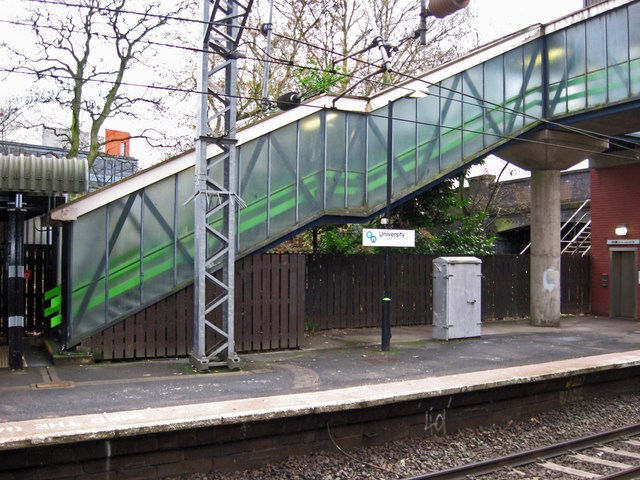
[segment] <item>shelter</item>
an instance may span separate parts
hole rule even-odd
[[[25,308],[25,281],[31,279],[29,271],[25,270],[24,253],[24,221],[48,212],[65,202],[67,194],[85,193],[88,183],[88,171],[86,159],[71,159],[40,156],[28,156],[0,155],[0,227],[4,233],[5,244],[3,244],[4,266],[2,278],[2,332],[9,346],[9,357],[8,361],[10,369],[21,369],[23,365],[23,343]],[[49,272],[50,276],[55,272]]]

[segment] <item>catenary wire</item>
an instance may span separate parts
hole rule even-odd
[[[210,51],[195,47],[159,42],[148,40],[141,40],[140,43],[157,46],[190,51],[196,53],[205,53],[203,52],[212,53]],[[32,27],[32,23],[4,19],[0,19],[0,24],[5,24],[23,27]],[[90,35],[110,40],[115,40],[118,38],[112,35],[93,33]],[[58,30],[53,25],[41,25],[38,27],[53,30]],[[84,33],[78,32],[79,35]],[[34,1],[36,0],[29,0]]]
[[[415,81],[421,82],[428,86],[437,86],[441,89],[448,91],[461,97],[466,97],[484,104],[489,104],[493,108],[525,117],[593,138],[615,141],[616,137],[562,124],[513,109],[507,106],[494,103],[479,97],[450,88],[439,84],[435,84],[424,79],[403,72],[391,71],[397,75]],[[322,46],[274,32],[275,36],[333,55],[340,56],[337,52]],[[202,92],[186,89],[120,82],[123,85],[177,92],[202,94]],[[165,15],[157,15],[126,10],[117,10],[121,13],[125,13],[172,19],[200,23],[210,23],[195,19]],[[41,3],[59,5],[80,8],[89,8],[85,5],[51,0],[26,0],[33,3]],[[325,71],[317,67],[297,65],[291,61],[279,59],[271,59],[272,62],[301,69]],[[196,52],[204,52],[200,49],[156,42],[146,41],[150,44],[167,47],[180,48]],[[447,99],[479,108],[486,109],[486,107],[460,99],[446,97]],[[386,87],[411,89],[399,85],[391,86],[386,83],[368,79],[373,83],[378,83]],[[366,66],[376,66],[376,64],[360,59],[353,59],[357,62],[362,63]],[[634,150],[628,146],[613,143],[614,146],[629,150]],[[342,74],[342,78],[349,77],[358,81],[357,76],[350,74]],[[237,98],[258,101],[264,99],[256,99],[249,97],[237,96]],[[96,82],[106,83],[115,83],[106,80],[91,79]],[[98,7],[99,10],[116,11],[116,9]],[[243,57],[248,60],[265,61],[262,59]],[[447,127],[439,124],[440,128],[455,129],[455,127]],[[245,29],[260,30],[256,28],[245,26]],[[12,23],[19,23],[4,20],[3,22]],[[441,98],[445,98],[443,95],[434,95]],[[5,69],[0,69],[0,71],[8,71]],[[58,76],[53,78],[63,78]]]
[[[93,8],[98,11],[102,11],[109,12],[143,16],[154,18],[175,20],[194,23],[206,24],[210,23],[202,20],[185,17],[180,17],[173,15],[169,15],[157,14],[149,12],[141,12],[132,10],[128,10],[105,7],[84,5],[77,3],[73,3],[57,0],[22,0],[31,3],[37,3],[67,7],[80,8]]]
[[[450,131],[458,131],[462,133],[469,133],[483,135],[533,144],[555,146],[586,153],[596,153],[614,158],[625,158],[615,153],[603,153],[586,148],[572,147],[524,138],[511,135],[474,130],[458,126],[449,126],[438,123],[433,123],[407,119],[394,118],[393,121],[408,123],[419,126],[433,127]],[[151,85],[120,82],[120,84],[130,86],[176,92],[199,94],[207,93],[191,89],[182,89],[175,87],[171,87],[155,86]],[[298,107],[312,108],[318,111],[326,109],[326,107],[318,105],[303,104]],[[260,101],[260,98],[237,95],[232,98],[253,101]],[[378,118],[388,120],[388,116],[369,112],[367,115],[374,118]],[[36,75],[36,72],[16,72],[6,69],[0,69],[0,71],[30,75]],[[111,80],[89,79],[90,82],[113,84]],[[56,79],[69,80],[73,78],[49,74],[46,76]]]
[[[424,126],[434,127],[447,130],[487,135],[504,139],[543,145],[546,144],[544,142],[496,133],[488,133],[483,131],[473,130],[457,126],[449,126],[438,123],[420,122],[422,121],[403,119],[394,119],[394,121],[399,121]],[[191,89],[143,84],[139,84],[128,82],[119,82],[121,85],[158,90],[191,94],[202,94],[206,93]],[[615,158],[625,158],[613,153],[602,153],[584,148],[574,147],[568,147],[568,149],[590,153],[597,153]],[[262,101],[260,98],[238,95],[233,98],[251,101]],[[59,75],[47,74],[47,77],[59,80],[70,80],[73,78]],[[0,71],[37,76],[37,72],[18,72],[7,69],[0,69]],[[114,82],[109,80],[93,79],[86,80],[97,84],[98,83],[113,84]],[[304,107],[320,110],[326,107],[306,104],[302,104],[297,108]],[[388,116],[369,113],[370,117],[388,119]],[[506,107],[495,104],[492,106],[498,110],[510,110]],[[617,137],[609,136],[599,136],[598,138],[607,138],[614,141]],[[432,95],[436,97],[448,99],[449,98],[442,95]],[[520,115],[524,113],[513,110],[513,113]],[[623,148],[632,151],[633,149],[624,145]],[[542,121],[544,120],[531,116],[534,120]],[[488,107],[475,106],[484,110]],[[561,148],[562,145],[555,145]],[[222,95],[228,97],[230,95]]]

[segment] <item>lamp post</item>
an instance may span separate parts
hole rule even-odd
[[[389,351],[390,347],[391,331],[391,309],[390,286],[391,279],[390,264],[390,247],[385,247],[384,294],[382,301],[382,316],[381,351]],[[393,112],[394,100],[388,102],[388,124],[387,133],[388,137],[387,144],[386,195],[386,202],[385,217],[383,220],[386,229],[390,229],[391,209],[392,186],[393,144]]]
[[[416,33],[420,38],[422,44],[426,44],[426,17],[431,16],[443,18],[467,6],[470,0],[430,0],[427,8],[427,0],[421,0],[420,23],[419,28]],[[381,351],[389,351],[391,335],[391,313],[392,315],[390,292],[391,275],[390,254],[390,247],[385,247],[384,294],[382,301]],[[387,155],[386,184],[387,182],[385,216],[383,223],[386,229],[390,229],[391,215],[391,202],[393,182],[393,114],[394,100],[390,100],[388,104]],[[380,38],[379,42],[385,71],[390,71],[390,62]],[[414,92],[408,96],[415,97],[425,96],[419,92]],[[375,25],[375,20],[371,22]]]
[[[386,175],[386,202],[385,215],[382,221],[386,229],[390,229],[391,219],[391,203],[393,187],[394,131],[393,121],[395,100],[388,101],[388,114],[387,137],[388,137]],[[390,247],[386,246],[385,252],[384,287],[382,303],[382,318],[381,347],[382,351],[389,351],[390,347],[391,331],[391,298],[390,294],[391,274]],[[417,99],[426,97],[429,94],[428,87],[420,90],[416,90],[402,98],[412,98]]]
[[[420,24],[415,37],[420,37],[423,44],[426,43],[426,20],[428,16],[434,16],[438,18],[443,18],[467,6],[471,0],[430,0],[427,8],[427,0],[421,0]],[[390,286],[391,281],[390,246],[385,246],[384,289],[382,303],[382,320],[381,347],[382,351],[390,350],[391,326],[391,309]],[[382,221],[386,229],[390,229],[391,213],[391,204],[393,184],[393,118],[394,100],[389,100],[388,105],[387,151],[386,188],[386,202],[385,215]],[[356,85],[369,78],[380,73],[388,73],[392,72],[388,48],[378,31],[373,44],[366,49],[375,47],[379,49],[383,63],[381,69],[359,80]],[[294,92],[289,92],[277,98],[277,106],[282,110],[289,110],[298,106],[310,94],[302,94]],[[376,24],[374,16],[369,4],[365,1],[364,6],[375,32]],[[418,98],[428,95],[428,89],[421,91],[413,91],[408,97]],[[351,87],[333,99],[334,108],[338,99],[355,87]]]

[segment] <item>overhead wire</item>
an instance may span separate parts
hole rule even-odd
[[[494,108],[532,119],[546,124],[592,138],[615,141],[616,137],[561,123],[541,117],[538,117],[531,114],[489,101],[483,98],[448,87],[441,84],[435,84],[426,80],[425,79],[391,69],[392,73],[406,78],[410,80],[421,82],[428,86],[437,86],[446,91],[489,105]],[[275,36],[313,48],[339,57],[340,54],[330,49],[274,32]],[[377,67],[375,63],[368,62],[359,58],[355,58],[354,61],[370,66]],[[457,101],[463,104],[479,107],[479,105],[467,101],[447,98],[447,99]],[[383,82],[376,82],[388,88],[404,88],[400,85],[389,85]],[[626,145],[614,143],[613,145],[625,150],[634,151]],[[402,43],[412,39],[410,37],[406,37]],[[367,78],[373,83],[376,83],[373,79]],[[406,90],[412,90],[408,86]],[[444,98],[441,94],[439,98]]]
[[[128,10],[117,10],[120,12],[134,15],[154,17],[165,18],[181,21],[208,25],[212,23],[199,19],[169,15],[153,14],[143,12]],[[335,55],[340,55],[333,50],[302,40],[293,38],[286,35],[273,32],[274,35],[286,40],[318,50]],[[27,2],[47,4],[78,8],[89,8],[89,6],[81,4],[67,2],[60,0],[23,0]],[[95,10],[104,11],[116,11],[116,9],[97,6]],[[246,26],[242,28],[262,33],[260,28],[244,25]],[[202,52],[201,49],[188,48],[197,52]],[[18,24],[4,19],[2,22]],[[370,66],[374,66],[374,63],[365,62]],[[220,23],[219,26],[223,26],[228,25],[225,23]],[[23,26],[32,26],[32,24],[26,24]],[[364,62],[360,58],[359,62]],[[165,45],[169,47],[174,45]],[[209,53],[215,53],[210,51]]]
[[[213,53],[210,51],[195,47],[159,42],[144,39],[146,40],[140,40],[139,43],[156,46],[173,48],[177,49],[190,51],[196,53],[205,53],[203,52]],[[5,24],[23,27],[33,27],[33,24],[27,22],[23,22],[12,20],[0,19],[0,24]],[[93,36],[109,40],[117,40],[116,36],[100,33],[95,33],[95,32],[90,35]],[[53,30],[57,30],[57,28],[51,25],[41,25],[38,27]],[[32,2],[37,0],[28,0]],[[84,33],[78,32],[79,35]]]
[[[462,134],[467,133],[482,135],[498,138],[505,140],[513,140],[524,143],[562,147],[575,151],[581,151],[588,154],[598,153],[602,155],[614,158],[624,158],[614,153],[603,153],[585,148],[575,147],[576,146],[568,147],[558,144],[554,144],[527,138],[522,138],[517,136],[494,132],[487,132],[484,130],[475,130],[462,127],[458,125],[445,125],[441,123],[435,123],[399,118],[392,119],[397,122],[409,123],[418,126],[433,127],[450,131],[458,131]],[[202,92],[192,89],[186,89],[174,87],[167,87],[144,84],[139,84],[128,82],[119,82],[122,85],[190,94],[204,94],[208,92]],[[233,97],[242,100],[255,101],[257,102],[263,100],[260,98],[247,96],[245,95],[237,95]],[[304,104],[300,107],[312,108],[318,111],[326,109],[326,107],[319,105]],[[367,114],[370,117],[388,120],[388,116],[371,112]],[[46,74],[50,78],[66,80],[72,80],[72,77],[66,77],[58,75]],[[113,84],[111,80],[91,79],[87,80],[96,83],[100,83]],[[32,75],[38,75],[34,72],[15,72],[8,69],[0,69],[0,71]],[[442,98],[448,98],[441,95],[433,95]],[[498,110],[503,107],[497,106]]]
[[[179,49],[197,53],[204,53],[215,54],[212,50],[189,46],[160,42],[149,40],[140,40],[139,43],[144,44]],[[263,52],[270,62],[301,69],[315,70],[323,73],[325,70],[319,67],[315,67],[310,65],[303,65],[297,64],[291,60],[282,59]],[[0,24],[7,24],[11,25],[31,28],[34,24],[12,20],[0,19]],[[92,33],[92,36],[110,40],[117,40],[116,36],[99,33]],[[267,61],[264,59],[243,55],[241,59],[262,62]],[[51,25],[40,25],[40,28],[44,28],[52,30],[57,30],[57,28]],[[27,0],[33,2],[57,3],[50,0]],[[367,62],[360,59],[358,61],[366,66],[375,66],[375,64]],[[245,26],[245,29],[261,32],[259,28],[255,27]],[[280,36],[295,42],[297,40],[284,36]],[[84,32],[78,32],[79,36]],[[184,20],[192,21],[189,18]],[[350,74],[345,74],[345,76],[350,76]],[[300,43],[306,43],[301,40]],[[330,49],[326,52],[332,52]]]
[[[428,81],[423,78],[418,77],[391,69],[392,73],[414,81],[418,81],[428,86],[433,86],[460,96],[461,100],[440,95],[434,95],[438,97],[481,108],[488,108],[471,102],[463,100],[464,97],[486,104],[493,108],[531,119],[565,130],[592,138],[613,141],[617,140],[617,137],[557,122],[542,117],[538,117],[525,112],[492,102],[483,98],[442,85],[442,83],[433,83]],[[378,83],[388,88],[404,88],[409,91],[413,91],[413,89],[399,85],[391,85],[368,78],[373,83]],[[623,144],[615,143],[613,145],[625,150],[634,150]],[[376,66],[375,64],[358,59],[353,59],[357,62],[364,63],[368,66]],[[322,50],[338,55],[338,53],[319,47]],[[281,36],[289,40],[294,41],[296,40],[286,36]],[[309,43],[302,41],[300,43],[311,46]]]
[[[596,132],[583,128],[576,127],[537,116],[486,100],[486,99],[445,86],[440,83],[436,84],[428,81],[423,78],[418,77],[391,69],[390,71],[395,74],[406,78],[410,80],[421,82],[428,86],[435,86],[460,96],[469,98],[478,102],[491,105],[491,107],[532,119],[562,129],[575,133],[596,139],[615,141],[617,137]],[[313,48],[339,57],[340,54],[330,49],[274,32],[275,36]],[[378,67],[375,63],[368,62],[358,58],[353,58],[357,63],[363,63],[367,66]],[[389,85],[383,82],[377,82],[388,88],[404,88],[400,85]],[[623,144],[618,144],[614,143],[613,145],[625,150],[634,150]],[[461,103],[479,107],[478,105],[462,100],[450,99]],[[400,43],[402,44],[416,37],[407,37]],[[368,78],[368,80],[374,83],[372,79]],[[407,90],[413,90],[407,87]]]
[[[548,124],[575,133],[597,139],[615,140],[616,137],[599,133],[582,128],[572,126],[529,114],[512,108],[489,101],[483,98],[442,85],[441,82],[437,84],[416,76],[391,69],[392,73],[414,81],[418,81],[428,86],[434,86],[462,97],[466,97],[484,104],[488,104],[492,107],[498,109]],[[300,43],[306,46],[319,49],[331,54],[339,56],[338,53],[322,47],[315,46],[311,43],[298,40],[292,38],[281,34],[274,33],[274,35],[279,36],[288,40]],[[377,82],[388,88],[406,88],[408,91],[413,89],[399,85],[389,85],[382,82]],[[463,100],[451,99],[447,97],[447,99],[474,106],[479,107],[479,105]],[[364,63],[368,66],[377,66],[376,64],[364,61],[356,58],[356,62]],[[614,144],[614,146],[630,150],[627,146],[620,144]],[[407,36],[402,43],[411,39]],[[437,96],[444,98],[441,94]],[[373,80],[367,79],[373,82]]]
[[[92,8],[98,11],[127,14],[155,18],[171,20],[176,20],[194,23],[208,24],[210,22],[204,22],[203,20],[186,17],[180,17],[173,15],[165,15],[157,13],[145,12],[105,7],[103,6],[87,5],[79,3],[72,3],[60,0],[21,0],[30,3],[37,3],[77,8]]]
[[[394,118],[394,121],[408,123],[419,126],[434,127],[451,131],[458,131],[462,133],[469,133],[494,137],[509,140],[516,140],[528,143],[545,145],[545,142],[529,139],[524,139],[508,135],[497,133],[489,133],[482,130],[474,130],[458,126],[449,126],[438,123],[433,123],[414,120]],[[127,84],[133,86],[137,86],[190,93],[199,93],[193,90],[188,90],[169,87],[155,87],[147,85]],[[370,112],[367,115],[373,118],[388,120],[387,116]],[[251,97],[238,95],[234,98],[255,101],[259,101],[262,99],[255,97]],[[306,104],[305,107],[309,108],[313,108],[319,111],[323,110],[327,107],[316,105],[312,105]],[[582,151],[586,153],[599,153],[594,151],[577,147],[569,147],[573,150]],[[109,83],[109,81],[101,80],[93,80],[102,83]],[[618,158],[616,154],[602,154]],[[25,74],[36,74],[24,72],[19,72]],[[71,77],[66,78],[71,79]]]
[[[434,83],[413,75],[392,70],[393,73],[413,81],[417,81],[429,86],[436,86],[441,89],[460,96],[460,99],[431,94],[430,95],[484,109],[489,108],[463,99],[467,98],[488,105],[492,108],[508,112],[580,134],[594,138],[616,141],[616,137],[560,123],[492,102],[480,97],[444,86],[440,83]],[[122,85],[175,92],[201,94],[209,93],[190,89],[126,82],[117,82]],[[273,35],[332,55],[339,56],[337,52],[325,47],[281,34],[273,31]],[[290,60],[279,59],[271,57],[271,62],[299,69],[315,70],[323,72],[326,70],[318,67],[299,65]],[[210,23],[195,19],[162,15],[150,15],[145,12],[140,12],[120,10],[121,13],[153,16],[197,23]],[[202,52],[206,50],[198,48],[158,42],[147,40],[148,44],[164,47],[176,48],[196,52]],[[88,8],[88,6],[55,0],[26,0],[33,3],[40,3],[76,7]],[[431,125],[451,130],[458,130],[476,133],[484,133],[461,128],[435,124]],[[359,58],[353,59],[365,68],[378,65]],[[388,88],[401,88],[412,89],[398,85],[391,85],[368,78],[373,83],[377,83]],[[36,74],[32,72],[19,71],[4,68],[0,70],[9,73],[19,73]],[[0,20],[3,23],[25,26],[32,26],[20,22],[5,20]],[[357,80],[367,77],[358,77],[352,74],[344,73],[342,77]],[[88,81],[110,84],[116,83],[110,80],[90,79]],[[239,95],[235,98],[253,101],[265,100]],[[263,62],[265,59],[253,58],[244,55],[243,59]],[[613,145],[628,150],[635,150],[626,145],[613,143]],[[57,75],[47,75],[55,79],[72,79],[72,77],[65,77]],[[521,141],[526,140],[517,137],[503,136],[503,138],[510,138]],[[98,9],[109,11],[116,10],[98,6]],[[255,27],[245,26],[246,29],[260,31]],[[107,35],[101,34],[105,38],[115,38]],[[303,103],[300,107],[308,106]],[[493,136],[501,136],[494,134],[489,134]]]
[[[476,96],[472,94],[465,93],[446,87],[441,84],[435,84],[414,76],[408,74],[398,73],[406,78],[424,83],[428,86],[435,86],[448,91],[489,105],[493,108],[500,109],[510,113],[525,117],[559,128],[592,138],[597,139],[615,140],[616,137],[561,123],[541,117],[538,117],[519,110],[514,109],[505,105],[501,105]],[[461,102],[478,107],[480,106],[469,102]],[[628,148],[621,144],[613,144],[622,148]]]

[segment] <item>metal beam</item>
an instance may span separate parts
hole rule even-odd
[[[234,0],[202,0],[201,11],[203,23],[202,44],[198,85],[201,96],[198,111],[195,178],[194,289],[194,346],[191,356],[191,362],[199,371],[205,371],[214,366],[225,365],[231,368],[239,368],[239,358],[235,352],[234,335],[234,283],[236,204],[241,202],[235,192],[237,166],[236,137],[237,100],[237,71],[238,45],[252,5],[252,0],[244,3]],[[214,143],[222,150],[222,154],[209,157],[207,146]],[[213,178],[213,169],[219,165],[223,172],[223,180]],[[216,228],[213,215],[222,215],[222,228]],[[221,120],[223,124],[216,129],[209,124]],[[221,311],[221,322],[216,326],[215,317]],[[213,276],[219,270],[219,278]],[[209,107],[214,113],[209,116]]]
[[[7,271],[8,293],[7,303],[9,358],[9,369],[14,370],[23,370],[23,338],[24,332],[25,298],[23,237],[24,215],[23,195],[17,192],[9,209],[9,240],[6,265]]]

